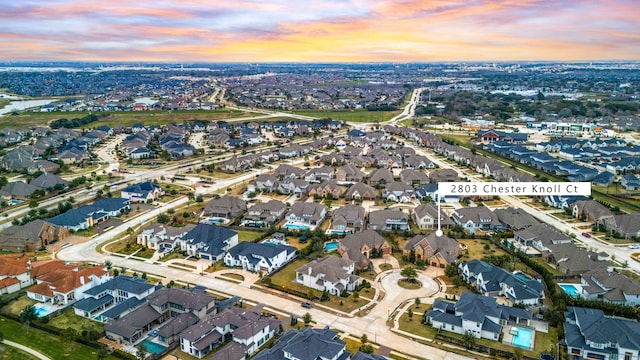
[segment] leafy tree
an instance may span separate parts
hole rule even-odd
[[[28,205],[31,208],[37,208],[39,206],[39,202],[35,199],[30,199]]]
[[[410,308],[409,307],[407,314],[410,321],[412,321],[413,313],[412,309]]]
[[[140,360],[144,360],[146,358],[147,354],[147,350],[145,345],[141,343],[137,346],[136,359]]]
[[[20,312],[19,316],[20,320],[23,324],[28,324],[32,322],[38,318],[35,306],[33,305],[28,305]]]
[[[489,243],[486,243],[483,248],[485,252],[486,251],[492,250],[491,249],[491,247]]]
[[[415,300],[415,304],[418,309],[419,307],[421,303],[421,302],[420,298],[416,298]]]
[[[476,337],[469,331],[468,331],[464,333],[462,337],[463,342],[467,348],[468,349],[470,349],[475,345],[476,341]]]
[[[445,268],[444,272],[447,277],[452,278],[458,275],[458,270],[456,265],[452,263],[449,263]]]
[[[363,334],[360,339],[360,340],[363,345],[367,343],[368,341],[368,336],[365,334]]]
[[[401,275],[405,278],[410,282],[415,282],[417,277],[417,270],[412,266],[405,266],[401,271]]]
[[[359,291],[354,291],[353,294],[353,298],[355,302],[357,302],[359,298]]]
[[[364,344],[360,346],[359,350],[364,353],[369,354],[373,354],[374,350],[373,346],[370,344]]]
[[[307,312],[303,316],[303,320],[305,324],[306,325],[307,325],[313,321],[312,318],[311,314]]]
[[[313,300],[314,296],[315,298],[315,292],[311,288],[308,292],[307,296],[309,300]]]
[[[106,346],[102,345],[104,346],[100,346],[96,356],[96,360],[106,360],[107,358],[108,353],[106,347]]]
[[[169,216],[165,214],[161,214],[157,216],[157,222],[164,224],[168,223],[170,220]]]

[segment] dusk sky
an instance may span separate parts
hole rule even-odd
[[[640,60],[640,0],[437,0],[433,1],[349,0],[302,1],[284,0],[261,1],[244,0],[18,0],[3,2],[0,12],[0,60],[75,60],[100,61],[215,62],[372,62],[389,61],[406,62],[433,61],[588,60]]]

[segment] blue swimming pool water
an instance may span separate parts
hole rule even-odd
[[[24,201],[13,199],[11,200],[10,201],[10,205],[17,205],[23,202]]]
[[[338,242],[327,242],[329,243],[325,243],[324,248],[325,252],[327,252],[332,251],[337,249],[339,244]]]
[[[513,337],[512,345],[527,349],[531,348],[532,339],[533,335],[533,331],[529,329],[519,328],[513,327],[511,331],[515,330],[519,333]]]
[[[148,353],[159,354],[166,349],[166,347],[156,343],[152,342],[147,339],[146,339],[141,342],[142,345],[143,343],[145,347]]]
[[[517,278],[527,281],[525,280],[531,280],[524,274],[519,272],[514,274]]]
[[[211,219],[206,219],[205,221],[208,223],[224,223],[225,220],[223,219],[218,218],[215,218]]]
[[[47,309],[43,307],[39,307],[36,305],[34,305],[36,316],[41,317],[48,315],[51,312],[47,310]]]
[[[338,230],[328,230],[329,234],[338,235],[342,235],[346,234],[346,231]]]
[[[310,227],[309,225],[297,224],[288,223],[284,225],[284,228],[292,229],[296,229],[300,230],[301,229],[303,230],[310,229]]]
[[[570,296],[575,298],[579,296],[578,295],[577,289],[574,285],[568,284],[561,284],[559,285],[563,290],[563,291],[569,295]]]

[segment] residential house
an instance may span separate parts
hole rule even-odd
[[[385,184],[390,183],[394,181],[394,177],[392,173],[386,168],[381,168],[373,171],[368,177],[371,184]]]
[[[385,188],[382,194],[382,198],[388,201],[403,203],[408,203],[416,201],[416,195],[414,190],[412,186],[404,183],[394,181],[386,184]]]
[[[380,257],[391,254],[392,248],[383,237],[373,230],[366,230],[348,235],[339,242],[338,251],[342,258],[351,260],[355,262],[355,269],[358,270],[369,269],[370,265],[369,259],[372,257]]]
[[[316,259],[296,269],[296,276],[294,281],[307,287],[321,291],[327,290],[330,294],[338,296],[344,291],[353,291],[359,285],[359,277],[353,274],[355,267],[355,261],[333,256],[327,256],[320,259]]]
[[[343,234],[361,231],[364,229],[365,219],[365,211],[363,207],[358,205],[352,205],[348,204],[343,206],[342,206],[333,211],[332,216],[332,220],[329,233],[338,233]]]
[[[335,174],[336,180],[339,184],[343,184],[347,183],[350,184],[357,183],[362,181],[364,177],[364,173],[358,169],[355,165],[350,164],[346,164],[336,170]]]
[[[305,224],[314,227],[321,224],[325,217],[327,213],[327,209],[324,205],[316,203],[299,202],[294,204],[293,204],[289,212],[286,216],[287,221],[290,223],[294,223]]]
[[[574,203],[577,201],[586,200],[590,200],[584,196],[564,196],[550,195],[545,197],[545,202],[550,206],[563,210],[570,207]]]
[[[159,223],[155,223],[150,227],[145,229],[137,235],[136,243],[141,245],[147,248],[157,250],[161,252],[167,252],[176,248],[176,244],[183,238],[183,236],[196,226],[192,224],[188,224],[183,227],[175,227]]]
[[[634,237],[640,237],[640,213],[633,213],[629,214],[625,214],[615,215],[611,218],[607,218],[604,220],[604,224],[607,230],[611,232],[619,234],[626,239]]]
[[[296,248],[291,246],[275,244],[275,245],[260,243],[242,242],[230,249],[224,257],[224,264],[231,267],[240,267],[244,270],[255,272],[260,272],[266,275],[273,273],[292,260],[296,257]]]
[[[470,234],[475,234],[477,230],[486,231],[502,231],[504,228],[503,224],[499,221],[497,216],[488,208],[484,206],[477,207],[469,207],[457,209],[454,211],[451,217],[455,223],[464,227]]]
[[[457,303],[436,299],[433,304],[432,309],[426,313],[426,322],[435,328],[459,334],[471,333],[474,337],[498,341],[502,332],[503,327],[509,324],[522,325],[529,325],[532,317],[531,311],[497,304],[496,299],[463,291]]]
[[[400,181],[406,185],[414,187],[418,187],[422,185],[425,185],[429,183],[429,179],[424,171],[411,169],[405,169],[400,172]]]
[[[36,285],[32,286],[27,289],[27,297],[34,300],[44,303],[50,303],[55,305],[68,304],[83,298],[83,293],[90,288],[108,281],[111,277],[105,266],[100,266],[88,267],[80,269],[73,265],[67,265],[61,261],[53,261],[45,264],[41,263],[33,263],[31,271],[31,276],[35,278]]]
[[[328,359],[335,360],[348,360],[350,355],[346,348],[346,343],[340,338],[338,333],[327,327],[323,329],[307,328],[300,330],[290,330],[279,338],[275,345],[258,353],[252,360],[278,360],[285,359],[308,360]]]
[[[369,214],[369,220],[368,229],[380,231],[386,231],[405,230],[409,229],[409,222],[407,214],[406,214],[400,210],[388,210],[382,210],[374,211]]]
[[[434,233],[427,235],[416,235],[406,243],[403,249],[403,255],[409,256],[414,254],[416,262],[421,261],[428,265],[436,267],[444,268],[448,265],[457,263],[460,253],[460,244],[454,239],[452,239],[445,235],[438,236]]]
[[[69,182],[63,179],[59,176],[55,174],[48,173],[44,173],[36,178],[31,180],[28,184],[47,191],[67,189]]]
[[[38,219],[27,223],[24,225],[11,225],[0,232],[0,247],[1,251],[20,252],[35,251],[43,248],[56,241],[60,241],[66,239],[69,235],[69,230],[63,227],[52,224],[43,220]]]
[[[504,225],[505,229],[514,230],[521,230],[540,223],[537,219],[523,209],[510,207],[503,209],[498,209],[494,210],[494,213],[497,217],[500,222]]]
[[[274,171],[274,175],[280,180],[287,178],[292,179],[300,179],[304,177],[307,172],[303,169],[286,164],[282,164]]]
[[[579,295],[584,298],[591,300],[600,300],[608,302],[630,306],[640,305],[640,282],[621,273],[607,271],[606,267],[598,267],[581,275],[581,291]]]
[[[344,193],[345,189],[338,184],[335,180],[326,180],[319,184],[315,183],[310,185],[309,188],[308,194],[313,197],[326,198],[338,199]]]
[[[592,359],[611,360],[624,359],[634,360],[640,358],[640,324],[635,320],[620,317],[606,316],[602,310],[587,308],[573,307],[569,306],[565,314],[564,332],[565,336],[564,341],[567,347],[567,351],[571,359]]]
[[[161,288],[146,297],[144,301],[140,302],[130,311],[118,318],[111,318],[106,321],[104,328],[106,337],[120,343],[133,344],[143,337],[143,334],[158,325],[163,325],[157,329],[162,336],[160,340],[168,344],[172,343],[177,335],[172,327],[178,326],[184,328],[189,324],[193,324],[216,311],[215,298],[197,291],[177,288]],[[122,304],[137,299],[131,298]]]
[[[307,194],[310,188],[310,184],[306,180],[300,179],[294,179],[286,178],[279,181],[277,189],[280,193],[287,195],[293,194],[297,197],[301,197],[302,195]]]
[[[451,182],[455,182],[459,180],[458,174],[455,170],[451,169],[442,169],[433,171],[429,174],[429,178],[431,183]]]
[[[516,304],[521,304],[533,306],[539,304],[545,297],[544,290],[544,286],[539,280],[527,278],[523,273],[510,273],[504,269],[489,263],[476,259],[462,263],[458,266],[459,272],[463,280],[472,286],[476,291],[485,296],[498,297],[503,296],[507,299]]]
[[[412,218],[414,222],[419,229],[428,229],[428,230],[440,228],[441,229],[451,229],[454,225],[453,221],[442,211],[438,212],[438,209],[436,205],[430,203],[428,204],[422,204],[413,209],[412,214]]]
[[[23,288],[30,286],[33,282],[30,273],[31,265],[31,261],[25,257],[16,258],[4,256],[0,265],[0,295],[10,294],[19,291]]]
[[[404,158],[404,164],[405,168],[410,169],[433,169],[437,167],[437,165],[426,157],[419,155],[415,155]]]
[[[224,227],[211,224],[204,224],[200,223],[183,236],[180,242],[182,250],[187,252],[190,256],[196,256],[205,259],[216,261],[222,258],[229,249],[238,244],[238,235],[236,232]]]
[[[375,200],[377,197],[377,191],[372,187],[361,182],[359,182],[349,187],[345,194],[345,198],[349,200]]]
[[[76,315],[86,317],[94,320],[103,322],[110,318],[116,318],[122,315],[120,311],[117,316],[102,316],[105,312],[116,307],[130,299],[135,299],[141,301],[154,292],[157,288],[145,280],[137,277],[131,277],[123,275],[119,275],[99,285],[90,288],[84,291],[82,299],[76,302],[73,306]]]
[[[248,186],[248,190],[252,192],[261,191],[267,193],[275,191],[279,183],[278,179],[275,175],[269,174],[261,174]]]
[[[224,195],[224,196],[210,200],[205,207],[201,217],[202,221],[218,220],[222,219],[226,222],[231,221],[244,213],[247,209],[246,202],[240,198],[233,196]]]
[[[560,232],[550,225],[541,223],[541,224],[534,225],[514,233],[514,240],[520,243],[524,246],[529,246],[533,247],[539,251],[548,251],[550,245],[567,244],[572,242],[572,239]]]
[[[549,249],[542,253],[543,259],[548,262],[550,266],[556,269],[562,274],[575,275],[582,274],[595,268],[601,266],[609,266],[608,261],[601,259],[599,254],[593,253],[585,249],[577,247],[573,242],[546,246]]]
[[[259,202],[248,208],[247,212],[243,219],[243,226],[266,227],[274,225],[280,221],[284,216],[287,207],[285,203],[277,200],[270,200],[265,203]]]
[[[25,183],[21,181],[17,181],[13,182],[8,183],[0,189],[0,196],[7,199],[12,199],[29,200],[35,191],[41,190],[40,188],[30,184]]]
[[[158,200],[164,193],[162,187],[150,181],[138,183],[126,187],[122,190],[121,195],[122,198],[129,199],[131,203],[138,203],[142,202],[146,203],[152,201]]]
[[[330,166],[323,166],[318,168],[314,168],[308,171],[304,178],[307,181],[311,183],[318,183],[331,180],[334,178],[335,172],[334,168]]]
[[[416,189],[416,197],[422,201],[436,202],[438,198],[438,191],[439,185],[436,183],[430,183]]]
[[[623,188],[628,191],[632,191],[640,189],[640,179],[636,176],[632,174],[626,174],[621,177],[620,183]]]
[[[594,200],[582,200],[574,202],[571,206],[573,217],[580,219],[583,219],[594,224],[602,224],[608,219],[612,218],[615,215],[607,207],[598,202]]]
[[[85,205],[78,208],[72,209],[54,217],[47,219],[48,223],[63,227],[71,231],[76,231],[85,230],[112,217],[122,214],[130,209],[130,204],[128,199],[120,198],[101,198],[91,205]]]

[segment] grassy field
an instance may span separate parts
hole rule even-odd
[[[47,356],[52,359],[69,359],[76,360],[94,359],[97,355],[97,350],[74,342],[70,343],[50,334],[31,327],[27,327],[17,322],[4,318],[0,318],[0,330],[3,334],[5,339],[19,343],[29,347]],[[117,358],[107,355],[106,359],[115,359]]]
[[[234,110],[221,109],[209,111],[202,110],[190,111],[185,110],[179,111],[111,112],[96,113],[101,116],[99,121],[86,125],[85,128],[92,128],[104,125],[112,127],[117,125],[130,126],[138,122],[148,125],[161,125],[174,122],[179,123],[191,121],[208,121],[225,120],[240,117],[251,116],[251,113]],[[11,115],[0,117],[0,128],[9,127],[16,127],[17,123],[21,128],[28,128],[45,125],[54,120],[65,118],[69,119],[80,118],[91,113],[88,112],[57,112],[51,113],[25,112],[18,115]]]
[[[321,118],[330,118],[336,120],[351,122],[382,122],[390,120],[393,117],[402,111],[368,111],[364,109],[360,109],[358,110],[330,110],[326,111],[318,110],[298,110],[291,113],[307,116]]]
[[[259,238],[259,237],[263,235],[263,233],[261,232],[247,231],[241,230],[235,230],[238,234],[238,241],[241,242],[248,242],[246,241],[252,242]]]
[[[73,328],[75,330],[80,334],[81,334],[83,330],[88,330],[92,329],[100,333],[103,331],[103,327],[100,323],[77,315],[70,309],[58,316],[50,320],[49,325],[61,329],[65,329],[69,327]]]
[[[39,359],[23,351],[5,344],[4,343],[2,352],[0,352],[3,360],[36,360]]]

